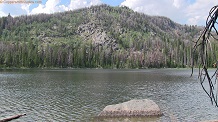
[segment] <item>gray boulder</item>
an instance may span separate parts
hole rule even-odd
[[[143,99],[141,100],[132,100],[122,103],[113,105],[109,105],[104,108],[103,111],[97,116],[104,117],[111,117],[128,116],[161,116],[163,114],[160,109],[158,105],[153,101],[148,99]]]

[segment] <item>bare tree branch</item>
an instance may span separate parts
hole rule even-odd
[[[211,8],[211,9],[207,18],[206,22],[206,26],[199,37],[195,44],[193,48],[192,57],[192,75],[193,73],[193,69],[195,65],[194,62],[194,56],[193,56],[196,52],[199,53],[200,58],[199,75],[200,82],[203,89],[209,97],[213,105],[215,102],[215,106],[218,107],[217,94],[218,91],[216,83],[217,82],[218,72],[217,74],[218,68],[218,61],[216,57],[216,55],[212,48],[210,38],[211,36],[213,40],[218,40],[218,32],[216,28],[218,27],[217,16],[218,18],[218,5]],[[212,56],[211,58],[213,58],[216,62],[215,64],[214,62],[214,67],[216,67],[216,68],[215,72],[211,75],[212,74],[208,72],[208,63],[208,57],[211,56],[211,55],[208,55],[209,53],[213,55]],[[208,86],[206,83],[204,82],[208,82]]]

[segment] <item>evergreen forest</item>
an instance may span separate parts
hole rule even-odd
[[[7,68],[61,68],[161,68],[190,67],[192,63],[192,55],[194,58],[194,62],[198,62],[199,58],[198,53],[192,53],[193,41],[196,41],[203,27],[186,25],[182,25],[174,22],[168,18],[157,16],[151,16],[136,12],[126,7],[113,7],[106,5],[100,5],[76,10],[50,14],[26,15],[15,17],[10,16],[0,18],[0,68]],[[212,59],[210,54],[208,54],[208,63],[211,68],[215,61]],[[212,41],[213,51],[218,52],[218,46]]]

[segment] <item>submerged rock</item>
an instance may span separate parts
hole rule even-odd
[[[103,111],[97,116],[104,117],[109,117],[130,116],[159,116],[163,114],[160,109],[158,105],[153,101],[148,99],[143,99],[141,100],[132,100],[122,103],[113,105],[109,105],[104,108]]]

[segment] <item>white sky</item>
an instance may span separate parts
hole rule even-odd
[[[79,8],[88,7],[92,5],[97,5],[101,4],[106,3],[110,5],[123,6],[127,6],[135,11],[144,13],[150,15],[166,16],[167,17],[178,23],[182,24],[195,25],[204,25],[205,23],[206,18],[208,15],[209,11],[213,6],[218,5],[218,0],[42,0],[42,4],[13,4],[1,3],[0,6],[0,16],[6,16],[10,13],[13,16],[26,15],[42,13],[51,13],[77,9]],[[31,0],[34,1],[38,1],[36,0]]]

